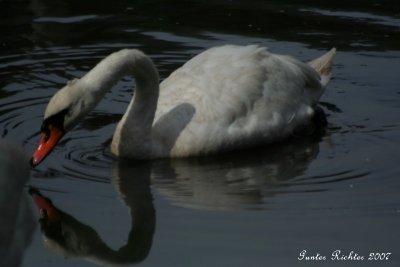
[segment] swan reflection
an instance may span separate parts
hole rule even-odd
[[[151,248],[155,226],[155,211],[149,183],[149,176],[148,172],[152,169],[146,164],[126,164],[122,162],[116,164],[115,175],[116,173],[115,183],[116,189],[127,206],[130,210],[132,224],[131,229],[128,235],[126,244],[117,250],[113,250],[101,239],[99,235],[92,227],[81,222],[72,215],[60,209],[36,189],[31,189],[30,192],[34,201],[40,212],[40,223],[44,244],[49,250],[68,258],[82,258],[96,263],[100,265],[118,265],[138,263],[144,260],[147,256]]]
[[[97,232],[91,227],[81,222],[76,218],[60,209],[37,190],[32,189],[31,193],[41,215],[40,222],[45,244],[47,248],[65,257],[79,257],[103,265],[110,265],[131,264],[143,261],[147,256],[151,248],[156,223],[155,212],[150,184],[158,192],[173,204],[191,208],[222,209],[259,209],[272,195],[277,193],[286,184],[290,184],[289,180],[302,174],[318,153],[318,140],[311,138],[303,138],[289,141],[281,144],[258,149],[218,156],[177,160],[137,161],[115,161],[113,167],[114,184],[116,190],[121,198],[130,210],[132,225],[128,236],[126,245],[117,250],[112,249],[102,241]]]
[[[283,143],[256,149],[218,156],[187,159],[158,161],[154,163],[152,178],[152,184],[159,192],[174,204],[185,207],[221,210],[250,209],[260,209],[269,197],[279,191],[286,182],[292,178],[302,175],[312,161],[317,156],[319,149],[318,143],[319,137],[315,137],[296,138]]]

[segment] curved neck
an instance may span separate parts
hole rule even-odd
[[[118,125],[114,135],[111,148],[113,153],[121,156],[125,156],[135,150],[139,155],[149,153],[151,130],[158,99],[159,89],[159,78],[158,73],[153,63],[150,58],[140,51],[135,49],[125,49],[114,53],[103,60],[80,80],[85,84],[86,91],[91,94],[95,103],[98,103],[109,89],[124,76],[129,75],[134,77],[136,84],[134,96],[129,105],[127,110]],[[120,145],[120,140],[128,140],[129,144]]]
[[[85,83],[86,89],[92,92],[95,96],[99,97],[98,102],[106,92],[117,82],[123,77],[129,75],[134,77],[138,88],[149,90],[137,90],[136,94],[158,94],[158,86],[159,80],[158,73],[150,58],[140,51],[135,49],[124,49],[110,55],[97,64],[93,69],[88,72],[85,76],[81,78],[81,82]]]

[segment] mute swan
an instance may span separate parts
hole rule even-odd
[[[336,51],[334,48],[321,57],[306,64],[291,57],[271,53],[265,48],[254,45],[246,46],[228,45],[209,49],[193,58],[173,73],[159,85],[158,73],[150,58],[140,51],[133,49],[125,49],[114,53],[105,58],[84,76],[70,82],[52,97],[46,108],[41,129],[42,133],[39,145],[32,157],[31,164],[35,167],[47,156],[66,132],[71,129],[91,111],[111,87],[125,75],[133,75],[136,82],[135,93],[125,113],[116,128],[111,145],[111,152],[119,157],[147,159],[165,157],[182,157],[213,153],[278,141],[291,135],[295,129],[309,123],[314,113],[314,109],[330,78],[331,63]]]
[[[35,228],[35,220],[29,202],[23,189],[29,178],[29,166],[27,162],[28,159],[19,147],[1,140],[0,141],[0,190],[1,188],[0,198],[0,266],[20,266],[25,248],[30,244],[32,235]]]

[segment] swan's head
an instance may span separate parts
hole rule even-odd
[[[32,166],[38,165],[53,150],[64,134],[75,126],[80,120],[84,116],[88,113],[93,105],[91,99],[79,83],[79,80],[75,80],[70,82],[53,96],[49,102],[46,108],[43,121],[41,127],[41,138],[38,147],[34,152],[30,161]]]

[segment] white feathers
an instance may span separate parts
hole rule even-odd
[[[210,49],[193,58],[173,73],[158,86],[158,74],[150,59],[138,50],[122,50],[107,57],[78,82],[68,85],[66,90],[79,92],[71,98],[69,93],[62,93],[67,102],[84,102],[81,98],[86,98],[88,103],[97,102],[122,76],[130,74],[135,77],[137,85],[134,96],[126,112],[117,127],[111,146],[112,152],[121,157],[138,158],[179,157],[212,153],[265,143],[273,142],[287,137],[299,126],[308,122],[313,114],[313,108],[321,96],[330,74],[330,66],[335,50],[331,50],[328,54],[312,62],[308,65],[288,56],[272,54],[265,49],[257,46],[237,46],[229,45]],[[83,113],[87,113],[88,109],[76,110],[71,113],[81,114],[74,117],[80,118]],[[323,74],[323,84],[319,73]]]
[[[161,83],[160,96],[155,117],[155,123],[171,110],[183,103],[190,105],[195,110],[195,114],[189,114],[187,119],[191,122],[179,127],[185,128],[179,134],[173,147],[165,152],[174,157],[217,152],[221,150],[229,150],[264,143],[274,142],[289,136],[296,127],[309,121],[313,114],[313,107],[317,102],[323,90],[318,73],[306,64],[287,56],[276,55],[269,53],[266,49],[255,46],[224,46],[210,49],[192,59]],[[155,140],[160,139],[168,128],[177,125],[167,125],[162,129],[157,129],[153,134]]]

